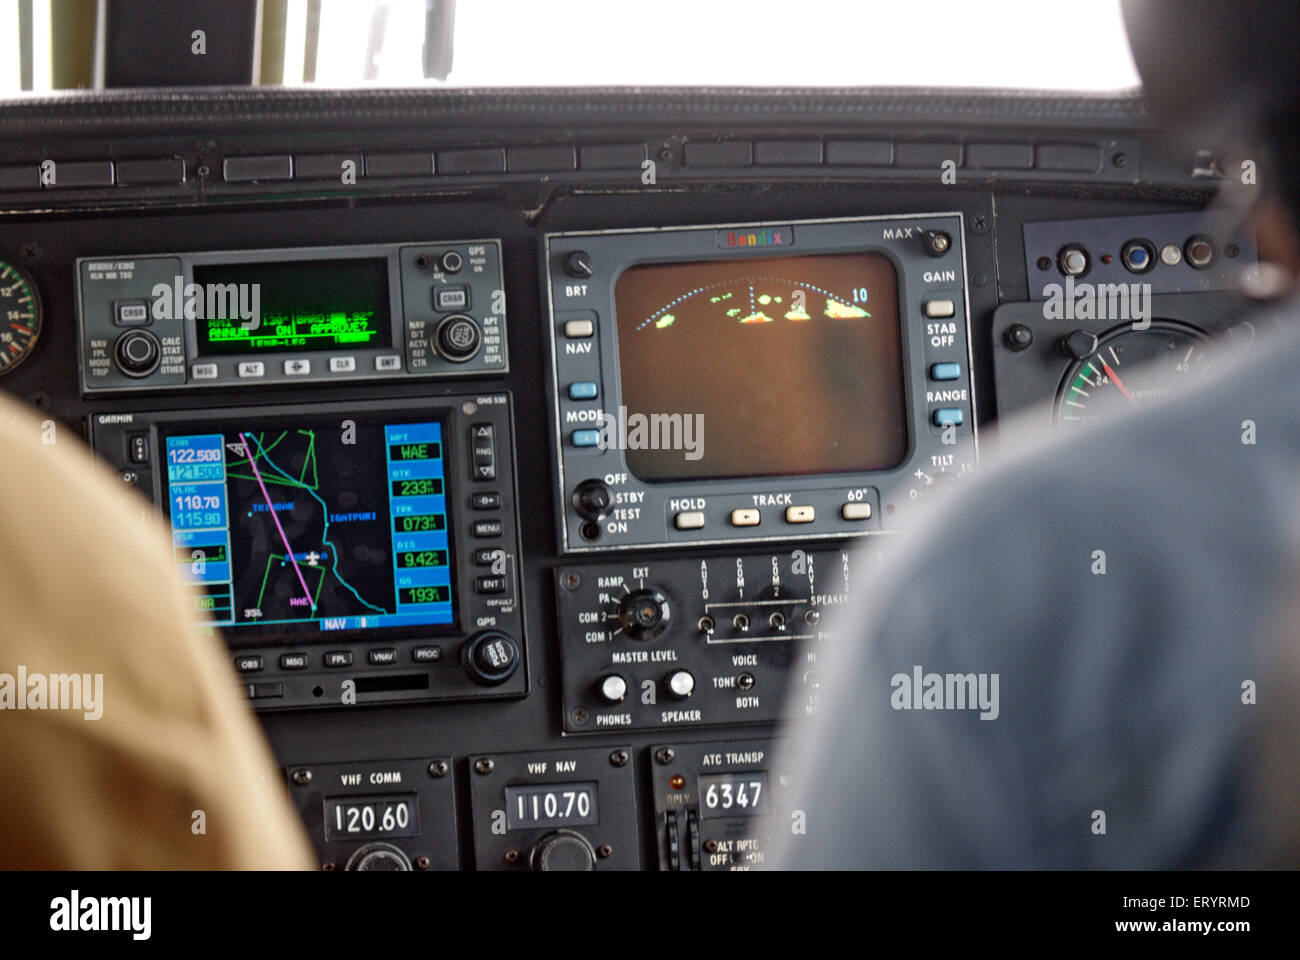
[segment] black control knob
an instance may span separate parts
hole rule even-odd
[[[438,326],[434,336],[436,351],[444,358],[453,362],[465,362],[478,353],[483,339],[478,323],[466,315],[454,315],[445,318]]]
[[[951,249],[952,243],[951,237],[947,232],[932,230],[925,230],[922,234],[922,245],[927,255],[936,258],[944,255]]]
[[[463,258],[459,252],[455,250],[448,250],[442,254],[439,262],[442,269],[445,273],[452,274],[459,272],[463,265]]]
[[[475,682],[485,686],[494,686],[503,683],[511,677],[518,668],[520,656],[518,646],[510,636],[500,631],[488,630],[471,637],[461,648],[461,661],[468,674]]]
[[[345,870],[352,871],[380,871],[399,872],[412,871],[412,864],[403,850],[389,843],[377,842],[364,845],[356,850],[346,863]]]
[[[567,830],[559,830],[542,837],[531,849],[529,857],[530,869],[536,871],[569,871],[573,872],[594,871],[596,864],[596,853],[589,841],[579,833]]]
[[[631,592],[624,596],[619,604],[618,618],[623,631],[630,639],[641,641],[652,640],[659,636],[667,629],[671,614],[669,603],[665,595],[656,589],[640,589]]]
[[[613,494],[605,483],[596,479],[589,479],[578,485],[573,494],[572,500],[575,511],[585,520],[598,522],[608,515],[613,503]]]
[[[1062,349],[1069,356],[1077,360],[1081,360],[1089,356],[1096,351],[1098,344],[1098,336],[1088,331],[1080,329],[1072,332],[1062,341]]]
[[[564,270],[570,276],[581,279],[590,278],[594,273],[590,254],[585,251],[578,250],[570,253],[564,260]]]
[[[155,370],[160,362],[161,348],[158,340],[151,332],[136,330],[122,334],[116,341],[114,347],[114,359],[119,369],[128,376],[139,378],[147,376]]]

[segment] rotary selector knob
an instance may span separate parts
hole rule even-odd
[[[602,678],[599,684],[599,690],[601,698],[610,704],[622,702],[626,696],[628,687],[626,681],[621,675],[611,674]]]
[[[520,658],[517,644],[510,636],[500,631],[488,630],[477,634],[465,643],[461,651],[462,664],[473,681],[485,686],[494,686],[503,683],[513,675],[518,667]]]
[[[588,252],[581,250],[577,250],[569,254],[564,261],[564,270],[569,276],[580,279],[590,278],[593,274],[592,258]]]
[[[120,370],[128,376],[137,378],[147,376],[154,371],[160,362],[161,348],[158,340],[151,332],[136,330],[122,334],[114,344],[114,359]]]
[[[575,488],[572,499],[575,511],[585,520],[598,522],[608,515],[613,503],[613,495],[609,487],[602,480],[590,479],[584,481]]]
[[[411,862],[403,850],[389,843],[378,842],[365,845],[357,849],[346,863],[345,870],[352,871],[378,871],[403,872],[412,870]]]
[[[665,595],[659,590],[646,588],[630,592],[622,598],[619,605],[618,618],[623,631],[629,638],[639,641],[647,641],[657,638],[667,629],[671,614],[669,603]]]
[[[1079,329],[1069,334],[1062,342],[1063,351],[1069,356],[1077,360],[1081,360],[1089,356],[1097,350],[1099,340],[1096,335],[1087,330]]]
[[[691,696],[695,688],[695,679],[689,671],[683,670],[677,670],[668,675],[665,683],[669,694],[676,699],[683,700]]]
[[[482,334],[478,324],[470,317],[463,315],[447,316],[438,326],[434,338],[437,351],[443,358],[456,363],[465,362],[478,353],[482,340]]]
[[[596,865],[596,854],[591,844],[581,834],[567,830],[560,830],[544,836],[535,844],[530,853],[529,862],[530,869],[537,871],[568,871],[572,872],[593,871]]]

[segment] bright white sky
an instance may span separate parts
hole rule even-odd
[[[459,0],[456,8],[454,67],[448,82],[458,85],[647,85],[978,86],[1051,89],[1121,89],[1139,85],[1116,0],[764,0]],[[319,83],[353,86],[360,75],[371,0],[323,0]],[[398,85],[421,84],[420,53],[423,37],[423,0],[388,0],[389,22],[378,82]],[[324,49],[339,50],[337,57],[326,57]]]
[[[780,0],[457,0],[454,63],[448,83],[459,86],[638,85],[805,86],[941,86],[1113,91],[1138,85],[1116,0]],[[423,86],[424,0],[322,0],[317,84],[346,88],[363,85],[365,52],[375,9],[389,8],[375,85]],[[18,93],[17,0],[0,0],[0,40],[0,95]],[[35,85],[37,93],[49,90],[50,4],[61,0],[33,0]],[[288,0],[286,76],[301,78],[307,0]]]

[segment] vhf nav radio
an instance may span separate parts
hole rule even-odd
[[[499,373],[509,369],[499,240],[468,241],[81,258],[77,260],[80,383],[85,394],[217,386],[223,387]]]
[[[851,536],[890,529],[898,506],[923,496],[930,484],[972,471],[977,453],[961,214],[942,214],[546,235],[543,266],[549,299],[561,541],[564,552]]]
[[[526,693],[510,397],[502,392],[437,398],[192,411],[92,415],[93,448],[136,487],[151,494],[169,519],[176,569],[188,581],[193,618],[207,630],[223,633],[247,693],[256,709],[350,706],[377,702],[518,697]]]

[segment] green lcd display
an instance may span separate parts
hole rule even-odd
[[[334,351],[392,346],[388,264],[386,257],[332,260],[194,265],[193,281],[204,302],[195,305],[199,355],[254,355],[278,352]]]

